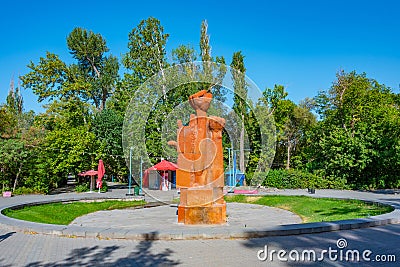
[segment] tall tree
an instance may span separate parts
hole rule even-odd
[[[274,161],[274,166],[278,167],[283,166],[288,170],[291,166],[291,160],[293,156],[300,153],[301,145],[306,137],[306,131],[316,123],[316,119],[306,104],[297,105],[287,98],[288,94],[283,85],[275,85],[273,89],[267,88],[263,93],[265,101],[269,104],[269,109],[274,118],[276,130],[276,136],[277,140],[276,147],[276,153]]]
[[[210,63],[212,60],[211,53],[210,38],[208,34],[208,24],[206,20],[203,20],[201,24],[200,41],[200,53],[201,59],[203,63],[204,74],[207,80],[211,80],[212,76],[212,71]]]
[[[67,38],[67,44],[71,54],[77,60],[77,64],[66,65],[57,55],[47,52],[46,57],[40,59],[38,64],[31,63],[27,66],[32,70],[21,78],[24,88],[31,89],[39,97],[39,101],[61,99],[66,102],[71,98],[80,98],[84,101],[88,101],[94,104],[97,110],[102,110],[105,106],[106,101],[112,92],[118,79],[118,71],[119,67],[117,58],[111,55],[107,56],[105,55],[109,50],[103,37],[99,34],[94,33],[81,28],[75,28]]]
[[[87,99],[91,99],[96,107],[100,111],[104,109],[108,98],[111,95],[118,77],[119,64],[117,58],[111,55],[107,57],[105,55],[109,50],[103,37],[99,34],[94,33],[81,28],[75,28],[69,35],[67,38],[67,44],[71,54],[78,61],[77,68],[71,68],[71,72],[76,72],[84,77],[85,81],[91,85],[86,91],[82,92],[84,97]]]
[[[6,99],[6,103],[0,107],[0,117],[1,121],[0,132],[0,137],[6,138],[6,137],[10,138],[14,137],[18,133],[20,129],[20,125],[22,117],[23,109],[23,99],[20,90],[20,86],[16,87],[12,78],[10,84],[9,92]]]
[[[240,117],[241,121],[240,129],[239,146],[239,167],[241,171],[245,172],[245,149],[244,145],[245,139],[245,120],[247,116],[248,110],[246,101],[247,99],[247,91],[245,79],[245,74],[244,57],[240,51],[233,53],[231,65],[232,71],[232,75],[234,83],[234,103],[233,108],[236,114]]]
[[[212,92],[214,99],[218,101],[223,102],[226,100],[225,95],[227,93],[226,89],[221,86],[220,85],[225,76],[227,70],[225,64],[225,59],[223,56],[219,57],[217,56],[214,61],[212,54],[210,42],[210,37],[208,33],[208,24],[206,20],[203,20],[201,24],[200,37],[200,56],[202,63],[203,68],[202,79],[208,82],[204,84],[200,84],[201,88],[198,90],[207,89]]]
[[[12,188],[14,192],[23,177],[24,168],[27,164],[27,160],[32,156],[35,155],[29,146],[32,145],[32,140],[28,139],[30,129],[32,125],[34,114],[32,111],[24,112],[23,103],[23,99],[20,90],[20,86],[15,87],[13,79],[12,78],[10,85],[9,93],[6,99],[6,103],[0,107],[0,179],[2,184],[3,190]]]
[[[123,59],[124,66],[133,72],[125,75],[125,81],[130,82],[129,86],[137,87],[159,71],[164,79],[164,71],[168,66],[166,58],[166,51],[165,47],[169,34],[164,33],[164,29],[159,20],[150,16],[149,18],[140,22],[138,26],[133,29],[129,34],[128,53],[126,53]],[[165,87],[163,93],[164,99],[166,96]]]

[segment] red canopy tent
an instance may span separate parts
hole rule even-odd
[[[166,160],[162,160],[162,161],[158,163],[151,168],[154,168],[156,170],[164,170],[162,171],[169,170],[173,171],[179,168],[178,167],[175,163],[170,162]]]
[[[152,171],[164,171],[164,178],[165,176],[165,171],[174,171],[178,169],[178,166],[174,163],[170,162],[166,160],[162,160],[162,161],[147,169],[144,172],[143,182],[143,186],[148,188],[149,186],[149,172]]]

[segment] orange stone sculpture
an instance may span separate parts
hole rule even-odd
[[[189,102],[195,111],[197,115],[191,114],[188,126],[183,126],[182,121],[178,119],[177,141],[169,141],[168,144],[176,146],[178,154],[176,180],[176,185],[180,190],[180,202],[178,208],[178,223],[191,224],[222,224],[226,222],[226,203],[223,198],[224,176],[223,160],[222,139],[222,131],[225,125],[225,119],[213,116],[207,116],[207,111],[210,105],[213,95],[205,90],[203,90],[189,97]]]

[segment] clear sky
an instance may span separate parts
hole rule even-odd
[[[158,18],[164,27],[165,32],[170,34],[167,46],[168,58],[172,49],[181,44],[190,44],[198,50],[201,20],[207,19],[209,26],[210,39],[213,57],[223,55],[229,65],[233,52],[241,50],[245,57],[246,73],[262,90],[275,84],[284,84],[289,94],[289,98],[297,102],[306,97],[314,97],[318,91],[328,89],[335,79],[335,75],[338,70],[366,72],[367,76],[391,87],[395,92],[399,94],[400,74],[400,1],[393,0],[367,1],[350,0],[322,1],[299,0],[259,1],[153,1],[84,1],[34,1],[8,0],[1,3],[0,18],[1,31],[0,54],[0,103],[4,102],[9,89],[10,80],[28,72],[27,64],[32,60],[36,62],[49,51],[59,55],[65,62],[72,62],[66,46],[66,37],[74,27],[82,27],[103,35],[112,54],[119,56],[127,52],[128,34],[141,20],[151,16]],[[25,110],[43,111],[35,96],[28,90],[23,90]]]

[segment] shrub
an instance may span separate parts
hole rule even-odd
[[[88,183],[85,183],[77,185],[75,187],[75,192],[82,193],[80,192],[85,192],[89,191],[89,188]]]
[[[37,194],[44,193],[43,191],[33,188],[28,188],[30,187],[21,186],[23,187],[16,188],[16,190],[12,193],[15,195],[34,194]]]
[[[108,190],[108,186],[107,182],[103,180],[102,182],[102,186],[100,191],[103,192],[107,192]]]
[[[282,169],[277,170],[270,170],[268,174],[265,177],[263,184],[265,186],[274,187],[280,189],[294,189],[317,188],[319,189],[324,188],[328,188],[343,189],[347,188],[345,180],[329,178],[325,178],[319,175],[300,170],[290,169],[291,170]]]

